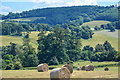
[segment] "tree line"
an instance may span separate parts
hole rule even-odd
[[[40,30],[51,31],[54,27],[55,26],[50,26],[47,24],[43,24],[39,23],[35,25],[34,23],[24,24],[26,23],[22,24],[18,24],[13,22],[2,22],[2,26],[0,26],[2,29],[2,35],[6,35],[17,36],[21,36],[26,34],[22,34],[26,32],[28,33],[32,31],[39,31],[40,33]],[[60,25],[56,25],[56,26],[66,29],[68,26],[71,31],[73,35],[75,30],[78,34],[77,37],[79,36],[84,39],[87,39],[92,38],[93,33],[94,34],[90,28],[88,27],[90,26],[84,26],[80,27],[75,24],[65,24],[67,23]]]

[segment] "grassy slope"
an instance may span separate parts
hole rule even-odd
[[[22,40],[23,37],[19,37],[11,36],[0,36],[1,39],[2,37],[2,41],[1,40],[0,43],[2,42],[2,43],[3,46],[8,45],[9,45],[10,42],[16,43],[17,44],[22,45],[23,41]],[[37,51],[37,43],[36,39],[37,41],[37,36],[39,32],[31,32],[30,37],[31,43],[30,44],[35,48],[36,48]],[[1,46],[1,45],[0,44],[0,46]]]
[[[0,20],[0,22],[3,22],[5,20]]]
[[[42,18],[45,19],[45,17],[31,17],[27,18],[23,18],[13,19],[10,20],[17,21],[34,21],[34,20]]]
[[[97,20],[95,21],[87,22],[82,24],[81,26],[88,26],[92,28],[92,30],[95,26],[99,26],[100,28],[100,25],[105,24],[111,23],[109,21]]]
[[[74,68],[74,71],[72,75],[71,74],[71,78],[117,78],[118,76],[118,67],[114,67],[116,66],[112,67],[112,66],[108,68],[110,69],[110,70],[106,72],[104,71],[104,67],[96,68],[95,67],[95,71],[76,71]],[[50,78],[50,71],[52,70],[50,70],[47,72],[37,72],[37,70],[2,70],[2,77],[5,78]],[[74,66],[78,66],[77,67],[79,66],[76,64],[80,63],[79,67],[81,66],[87,65],[89,64],[93,64],[95,66],[110,64],[117,64],[117,62],[95,62],[91,63],[88,61],[77,61],[79,62],[75,62],[74,65]],[[56,67],[60,67],[63,65],[59,65]]]
[[[10,42],[13,42],[21,45],[22,43],[22,37],[9,36],[0,36],[1,39],[2,37],[2,41],[1,40],[0,43],[2,42],[2,43],[3,46],[8,45],[9,45]],[[0,44],[0,46],[1,46],[1,45]]]
[[[81,39],[83,40],[81,40],[83,45],[83,46],[88,45],[93,46],[91,47],[95,47],[95,44],[96,46],[99,42],[99,44],[103,44],[106,40],[110,42],[113,47],[118,51],[118,38],[113,35],[109,35],[109,33],[110,32],[106,31],[98,31],[100,32],[95,32],[95,35],[94,33],[93,38],[86,40]],[[116,32],[112,33],[110,33],[111,34],[115,34]],[[104,34],[102,33],[104,32]],[[116,35],[118,35],[117,33]]]

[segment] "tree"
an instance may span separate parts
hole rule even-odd
[[[51,65],[59,65],[59,63],[56,57],[54,57],[50,60],[49,60],[48,64]]]
[[[83,47],[83,51],[88,50],[89,51],[93,51],[93,47],[90,47],[90,45],[87,45]]]
[[[30,39],[28,38],[23,38],[23,46],[22,44],[23,53],[19,54],[19,58],[21,59],[23,67],[27,67],[34,66],[38,65],[38,58],[35,51],[35,47],[34,49],[30,44]]]
[[[97,31],[100,30],[100,27],[96,26],[95,27],[94,29]]]
[[[103,48],[102,44],[97,44],[95,48],[95,52],[103,52],[104,50],[104,46]]]
[[[70,31],[69,27],[68,27],[65,29],[58,26],[54,26],[56,27],[53,27],[52,31],[47,35],[45,35],[46,33],[46,31],[41,31],[39,35],[37,36],[39,37],[37,41],[38,43],[38,54],[37,54],[39,61],[40,59],[39,63],[43,63],[43,62],[56,64],[61,63],[59,64],[66,62],[70,60],[75,60],[75,61],[79,59],[80,49],[81,43],[79,37],[75,37],[79,34],[76,32],[77,33]],[[52,62],[55,61],[55,63]]]
[[[55,27],[52,32],[53,33],[50,33],[46,36],[43,30],[38,36],[40,38],[37,40],[39,45],[38,48],[38,59],[41,60],[39,63],[45,62],[49,63],[47,62],[52,59],[52,58],[56,56],[57,60],[62,63],[63,62],[68,60],[68,55],[67,57],[65,46],[65,42],[64,41],[65,37],[64,37],[66,33],[65,33],[64,29],[59,27]]]
[[[35,55],[37,54],[30,54],[32,55],[28,55],[27,58],[27,62],[28,62],[30,67],[34,67],[38,65],[39,61],[37,56]]]
[[[114,27],[110,27],[110,31],[113,32],[115,31],[115,28]]]
[[[14,64],[11,63],[6,66],[6,70],[13,70],[14,68]]]
[[[18,61],[17,60],[14,64],[14,69],[16,69],[17,70],[22,68],[22,64]]]
[[[94,34],[90,28],[91,27],[86,26],[82,26],[82,37],[83,39],[87,39],[92,38],[93,33]]]
[[[100,26],[102,29],[106,29],[106,25],[104,24]]]
[[[112,48],[111,44],[107,41],[105,41],[103,45],[103,46],[106,51],[110,51],[114,49]]]

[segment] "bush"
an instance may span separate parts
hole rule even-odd
[[[49,61],[49,65],[59,65],[59,63],[56,57],[54,57]]]
[[[34,54],[30,55],[28,55],[27,59],[27,63],[29,67],[33,67],[38,65],[39,61],[37,56]]]
[[[22,68],[22,66],[20,62],[18,61],[16,61],[14,65],[14,69],[16,69],[17,70]]]
[[[9,60],[5,60],[6,65],[7,64],[11,63],[11,61]]]
[[[2,69],[5,70],[6,68],[6,64],[5,60],[2,59]]]
[[[13,70],[14,69],[14,65],[11,63],[6,66],[6,70]]]

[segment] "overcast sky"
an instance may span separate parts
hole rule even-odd
[[[112,5],[114,5],[118,3],[120,1],[118,0],[1,0],[1,3],[0,8],[1,6],[0,10],[0,14],[8,14],[10,12],[22,12],[22,11],[34,9],[39,8],[54,7],[70,6],[74,6],[87,5],[96,5],[105,6],[109,5],[107,6]]]

